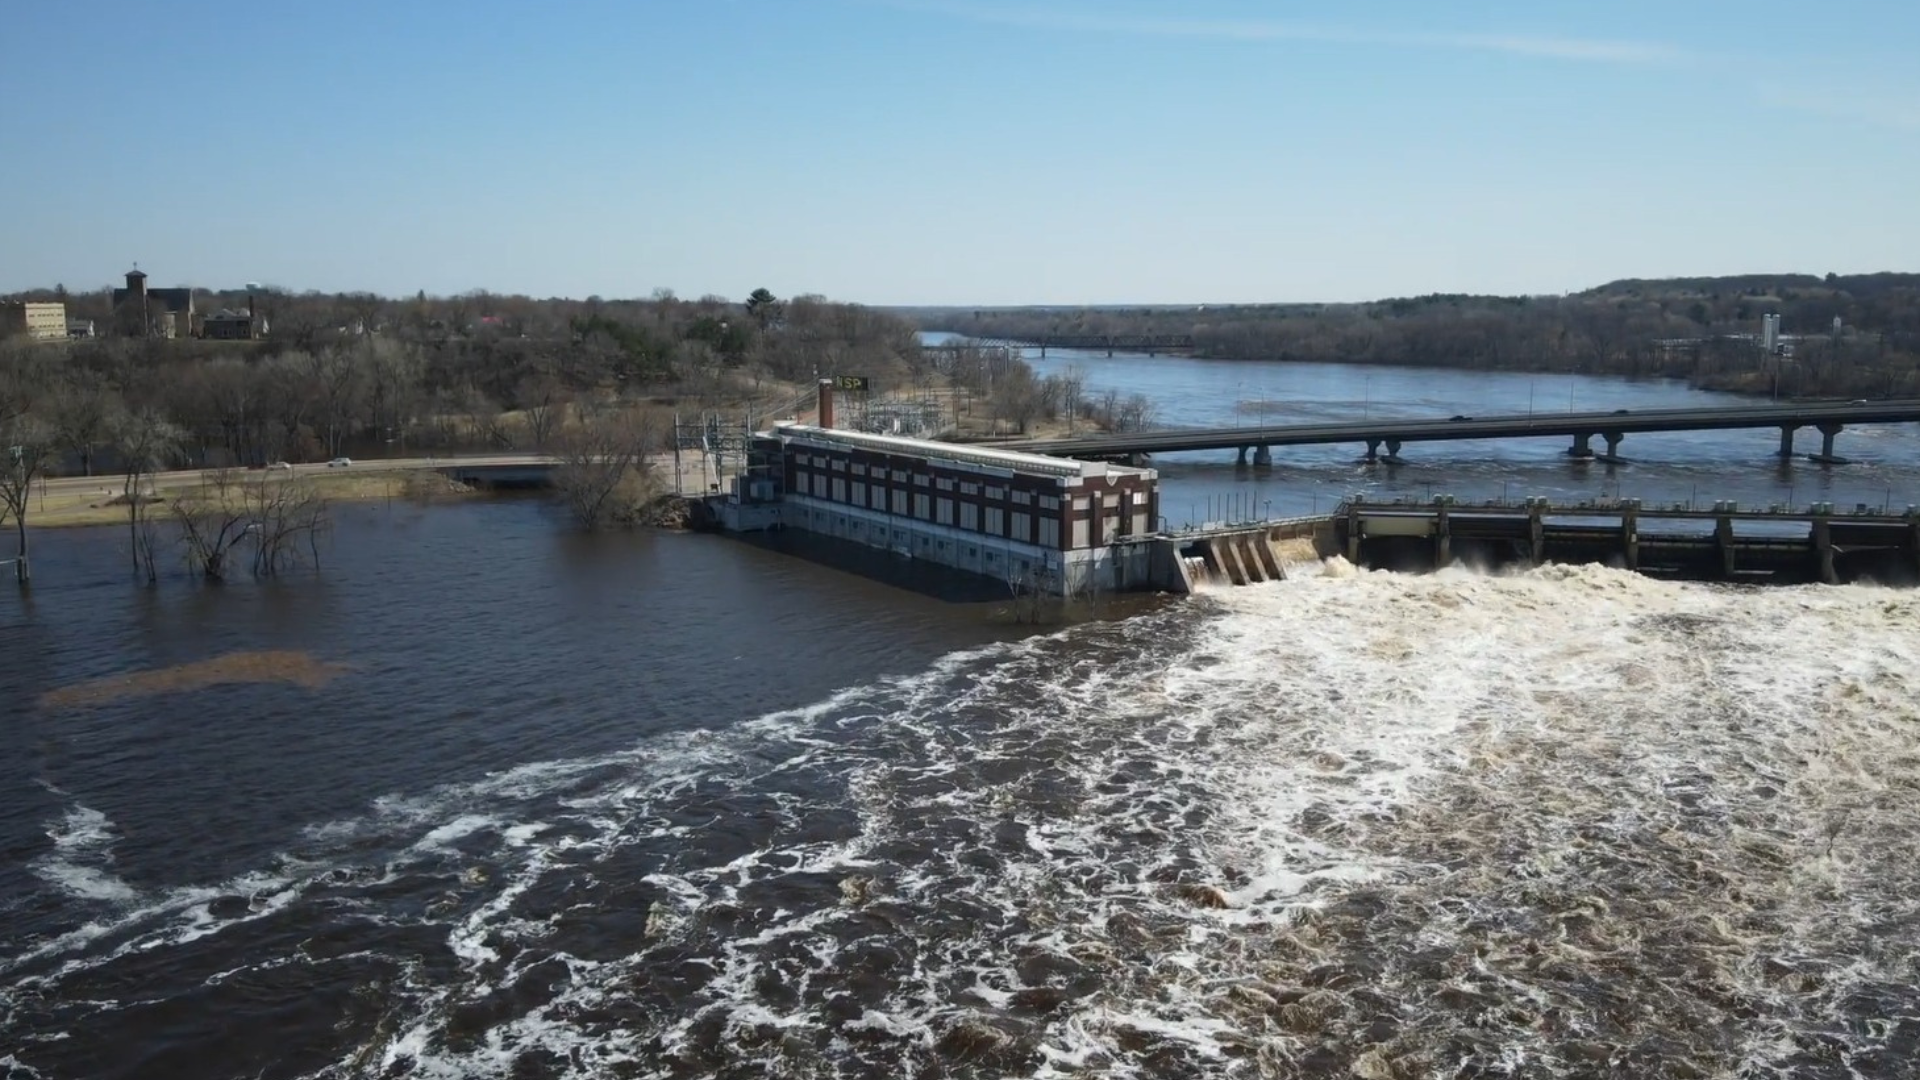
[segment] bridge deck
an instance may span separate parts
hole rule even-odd
[[[1860,404],[1830,403],[1516,415],[1452,419],[1368,419],[1328,423],[1219,428],[1184,428],[1056,439],[1006,441],[994,444],[1027,452],[1072,457],[1104,457],[1186,451],[1348,443],[1450,441],[1535,437],[1587,438],[1657,432],[1811,427],[1920,422],[1920,400],[1888,400]]]

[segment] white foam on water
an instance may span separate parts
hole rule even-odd
[[[4,1067],[5,1071],[4,1075],[10,1080],[38,1080],[43,1074],[19,1060],[15,1053],[0,1055],[0,1067]]]
[[[441,854],[457,854],[456,842],[486,830],[501,830],[503,823],[492,816],[481,814],[464,814],[454,819],[431,829],[414,845],[416,850]],[[516,827],[513,831],[515,835],[519,835],[523,827]]]
[[[46,834],[53,843],[53,852],[32,861],[31,867],[36,874],[69,896],[84,900],[119,904],[134,901],[139,891],[110,871],[112,847],[119,837],[114,826],[104,813],[76,803],[61,819],[47,828]]]
[[[556,1074],[871,1076],[943,1070],[959,1075],[1103,1076],[1442,1075],[1828,1075],[1808,1062],[1846,1060],[1855,1076],[1899,1076],[1886,1062],[1914,1039],[1920,772],[1920,597],[1866,588],[1749,590],[1665,583],[1605,569],[1552,567],[1495,578],[1459,569],[1412,579],[1332,562],[1265,586],[1214,591],[1170,612],[954,655],[921,676],[848,689],[814,705],[713,731],[673,734],[606,758],[527,765],[478,782],[382,800],[366,818],[311,831],[317,842],[394,835],[397,862],[450,878],[478,859],[488,870],[443,925],[453,977],[418,967],[398,990],[394,1038],[342,1057],[340,1076],[368,1049],[380,1075],[509,1076],[531,1054]],[[134,948],[174,948],[238,922],[209,915],[212,890],[186,892],[35,954],[39,986]],[[644,916],[620,947],[570,936],[566,911],[627,907]],[[529,978],[545,991],[477,1034],[454,1034],[455,1014]],[[284,910],[324,876],[327,859],[253,882],[263,910]]]

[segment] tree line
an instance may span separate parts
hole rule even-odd
[[[901,312],[922,327],[984,338],[1029,339],[1051,334],[1139,334],[1192,335],[1198,354],[1216,358],[1522,370],[1684,379],[1704,388],[1806,396],[1920,396],[1920,274],[1833,275],[1829,274],[1621,281],[1562,298],[1437,295],[1353,304],[1206,305],[1181,307],[977,310],[921,309]],[[1791,355],[1763,355],[1759,340],[1761,316],[1778,312]]]
[[[687,302],[664,292],[648,300],[543,300],[478,292],[447,298],[386,299],[366,294],[296,294],[266,290],[253,300],[271,328],[264,341],[226,342],[111,336],[59,345],[10,344],[1,376],[57,429],[82,470],[101,445],[101,419],[121,408],[158,408],[183,430],[191,463],[207,466],[321,459],[341,454],[412,450],[537,449],[546,444],[565,405],[580,396],[699,409],[789,399],[820,375],[854,371],[884,380],[909,375],[922,365],[913,328],[901,319],[861,307],[804,295],[782,303],[761,289],[745,304],[712,297]],[[93,294],[68,299],[83,313],[108,301]],[[245,295],[208,293],[206,306],[246,302]]]
[[[26,578],[30,497],[35,481],[66,475],[115,477],[125,508],[134,569],[153,579],[158,550],[177,544],[200,576],[221,577],[245,567],[265,575],[291,563],[326,526],[326,505],[308,483],[239,483],[237,473],[283,463],[491,451],[538,451],[553,455],[560,498],[586,527],[636,518],[660,491],[649,473],[649,455],[671,444],[671,414],[721,411],[755,422],[803,410],[820,377],[858,373],[882,393],[917,387],[964,394],[1001,428],[1024,433],[1037,421],[1063,418],[1096,426],[1147,426],[1153,409],[1145,397],[1088,399],[1083,373],[1039,378],[1009,349],[964,349],[927,355],[912,324],[896,315],[807,294],[783,300],[761,287],[739,303],[715,296],[686,301],[663,289],[645,300],[547,299],[477,292],[448,297],[383,298],[369,293],[201,292],[200,310],[254,307],[270,328],[262,341],[167,339],[115,321],[110,289],[76,295],[57,288],[17,294],[10,299],[63,301],[72,315],[108,327],[105,336],[62,342],[0,340],[0,526],[12,523],[18,536],[17,573]],[[155,513],[154,473],[180,468],[205,470],[212,482]]]
[[[0,341],[0,522],[16,525],[24,574],[29,491],[39,477],[107,473],[121,478],[135,551],[153,548],[143,536],[141,483],[158,469],[195,468],[213,472],[349,456],[374,457],[476,451],[562,451],[562,439],[606,440],[615,430],[641,461],[671,436],[661,413],[728,410],[759,418],[798,406],[819,376],[858,372],[884,388],[932,377],[912,325],[894,315],[810,295],[783,300],[760,288],[741,303],[711,296],[685,301],[664,290],[643,300],[544,300],[479,292],[450,297],[382,298],[367,293],[323,294],[267,289],[250,298],[271,329],[263,341],[218,341],[115,334],[63,342]],[[208,530],[176,521],[201,566],[228,573],[233,523],[222,520]],[[113,325],[110,290],[78,295],[55,289],[16,294],[15,299],[63,299],[75,316]],[[246,294],[206,292],[201,309],[247,306]],[[324,516],[294,506],[279,516],[317,522]],[[277,565],[293,545],[282,543],[267,564]],[[269,506],[242,523],[258,526]]]

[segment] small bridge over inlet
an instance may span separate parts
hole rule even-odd
[[[1639,433],[1776,428],[1780,433],[1779,456],[1793,457],[1796,431],[1806,427],[1821,433],[1821,449],[1808,457],[1820,463],[1845,464],[1835,453],[1835,439],[1848,425],[1920,422],[1920,399],[1647,410],[1412,419],[1373,419],[1252,427],[1163,429],[1051,439],[1001,441],[992,445],[1022,452],[1095,460],[1136,459],[1167,452],[1236,449],[1243,464],[1251,453],[1253,465],[1270,465],[1272,447],[1352,443],[1365,447],[1366,458],[1396,461],[1403,444],[1421,442],[1554,437],[1570,439],[1569,456],[1620,462],[1619,446],[1627,435]],[[1605,452],[1595,452],[1594,440],[1603,440]]]

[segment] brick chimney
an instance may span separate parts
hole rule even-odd
[[[831,379],[820,379],[818,389],[818,426],[825,429],[831,429],[835,426],[833,384]]]

